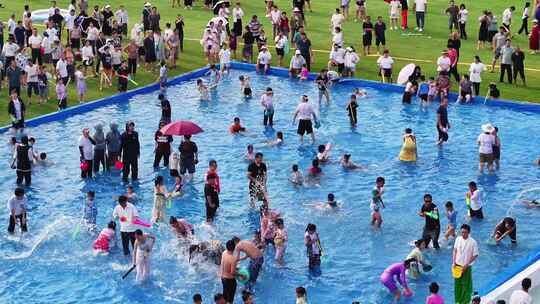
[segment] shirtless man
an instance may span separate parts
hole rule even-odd
[[[222,254],[220,271],[221,273],[221,278],[223,289],[223,295],[227,303],[234,303],[234,298],[237,286],[237,283],[235,278],[237,263],[238,261],[237,256],[234,255],[235,247],[235,240],[229,240],[226,244],[226,251]]]
[[[238,261],[244,260],[250,258],[249,268],[248,266],[250,276],[249,281],[245,286],[247,290],[251,290],[251,289],[256,282],[258,276],[264,262],[263,254],[262,254],[261,250],[257,248],[255,244],[251,241],[247,240],[241,240],[237,237],[233,237],[232,241],[233,240],[236,245],[235,249],[236,257]],[[246,256],[240,257],[241,252],[245,253]]]

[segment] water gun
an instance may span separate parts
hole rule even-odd
[[[166,207],[168,208],[166,209],[170,209],[172,206],[172,198],[169,198],[167,201]]]
[[[439,218],[439,214],[437,212],[433,212],[434,211],[430,212],[425,212],[424,214],[429,217],[435,220],[438,220]]]
[[[465,200],[468,211],[467,211],[468,213],[469,218],[471,215],[471,206],[470,208],[471,202],[469,194],[468,196],[467,194]]]

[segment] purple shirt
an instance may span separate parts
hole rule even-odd
[[[396,276],[398,281],[402,286],[404,288],[408,288],[406,276],[406,270],[404,262],[398,263],[392,265],[387,268],[383,271],[392,277]]]

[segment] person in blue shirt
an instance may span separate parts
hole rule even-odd
[[[418,97],[424,102],[428,102],[429,84],[430,83],[425,80],[425,76],[421,75],[420,78],[421,82],[419,85],[417,95],[418,93]]]
[[[87,197],[83,210],[83,219],[87,225],[96,225],[97,211],[97,206],[95,202],[95,192],[93,191],[88,191],[87,193]]]

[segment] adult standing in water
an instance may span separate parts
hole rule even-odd
[[[167,124],[163,121],[159,122],[159,127],[155,134],[154,138],[156,143],[155,150],[155,156],[153,166],[156,169],[158,169],[162,158],[164,159],[164,166],[167,167],[169,166],[169,158],[171,151],[171,144],[170,144],[173,140],[172,136],[168,135],[163,135],[160,130]]]
[[[180,170],[180,175],[184,175],[187,171],[188,175],[187,181],[193,180],[193,175],[195,172],[195,166],[198,162],[198,148],[195,142],[191,142],[191,135],[185,135],[183,140],[179,146],[180,156],[181,161]]]
[[[131,174],[132,180],[138,180],[138,159],[140,155],[140,145],[138,136],[138,132],[134,131],[135,126],[134,122],[131,121],[126,124],[126,131],[122,134],[121,139],[121,149],[123,165],[123,181],[127,182],[131,169]]]
[[[114,209],[112,214],[113,220],[119,217],[120,223],[120,230],[124,256],[130,255],[129,245],[130,241],[133,247],[134,246],[135,240],[135,232],[136,228],[133,222],[138,216],[138,212],[136,208],[133,204],[129,203],[127,197],[123,195],[118,197],[118,205]]]
[[[455,287],[454,292],[455,304],[468,304],[471,298],[473,292],[472,271],[472,266],[476,260],[479,254],[479,251],[477,243],[470,235],[471,227],[465,223],[461,227],[461,236],[456,238],[453,251],[452,261],[452,265]]]
[[[21,139],[21,143],[16,145],[14,158],[12,163],[11,168],[16,169],[16,182],[18,185],[22,184],[23,180],[25,181],[25,185],[28,186],[31,184],[31,176],[32,162],[34,154],[31,146],[30,148],[28,137],[24,135]]]
[[[94,139],[90,136],[90,132],[89,128],[83,128],[82,135],[79,139],[79,145],[81,168],[81,178],[91,178],[93,170],[94,148],[95,143]]]
[[[20,188],[16,188],[12,197],[8,201],[8,210],[10,215],[9,220],[8,231],[10,234],[14,234],[17,218],[20,222],[21,232],[27,232],[27,222],[26,218],[27,200],[24,189]]]
[[[238,262],[246,259],[250,257],[250,262],[248,267],[249,273],[249,280],[245,286],[247,290],[251,290],[255,283],[257,279],[264,262],[264,258],[262,253],[252,241],[248,240],[241,240],[237,237],[233,237],[232,241],[233,240],[236,246],[235,245],[236,258]],[[245,253],[246,256],[240,257],[241,252]]]
[[[94,150],[94,154],[93,169],[96,174],[99,172],[100,164],[103,166],[103,170],[106,170],[106,162],[105,158],[106,150],[106,140],[105,135],[103,131],[103,127],[100,123],[95,126],[95,132],[93,136],[95,143]]]
[[[267,169],[266,165],[263,161],[263,154],[259,152],[255,154],[255,159],[248,167],[247,178],[248,176],[249,183],[248,187],[249,187],[250,205],[253,209],[255,206],[255,202],[265,197],[266,191],[267,173]]]
[[[118,125],[115,123],[111,123],[109,133],[108,131],[106,135],[107,161],[107,170],[109,170],[111,165],[113,165],[118,160],[121,153],[121,134],[118,130]]]
[[[166,124],[170,123],[172,114],[171,113],[171,107],[170,103],[164,94],[160,94],[159,93],[158,98],[160,100],[161,110],[162,112],[160,122],[164,122]]]
[[[422,239],[426,241],[426,247],[429,245],[430,241],[433,241],[433,247],[436,249],[440,249],[438,241],[440,233],[440,225],[439,212],[437,206],[432,202],[432,198],[431,194],[424,194],[424,203],[419,213],[420,216],[425,218],[425,225],[423,229]]]
[[[24,129],[24,121],[26,109],[25,105],[23,101],[19,99],[19,96],[16,89],[11,89],[10,101],[8,105],[8,113],[10,116],[12,122],[12,126],[15,131],[18,131]]]
[[[234,252],[236,245],[233,240],[229,240],[226,244],[226,248],[227,250],[222,253],[221,258],[220,270],[223,289],[223,293],[225,300],[229,303],[234,303],[234,299],[237,286],[237,283],[235,277],[237,264],[238,260],[234,254]]]
[[[302,95],[300,104],[297,107],[294,114],[293,119],[293,124],[297,117],[299,120],[297,132],[300,137],[301,144],[303,144],[303,137],[305,133],[310,134],[312,139],[312,143],[316,142],[315,141],[315,136],[313,128],[312,119],[317,121],[317,117],[313,108],[308,102],[308,95]]]
[[[134,233],[135,238],[134,249],[135,253],[133,257],[133,263],[136,267],[136,281],[140,283],[145,281],[148,277],[150,273],[150,253],[156,240],[155,236],[148,234],[144,234],[141,229],[137,229]]]
[[[437,111],[437,122],[438,140],[437,144],[440,145],[448,141],[448,131],[451,127],[448,119],[447,105],[448,107],[448,98],[443,96],[439,107]]]

